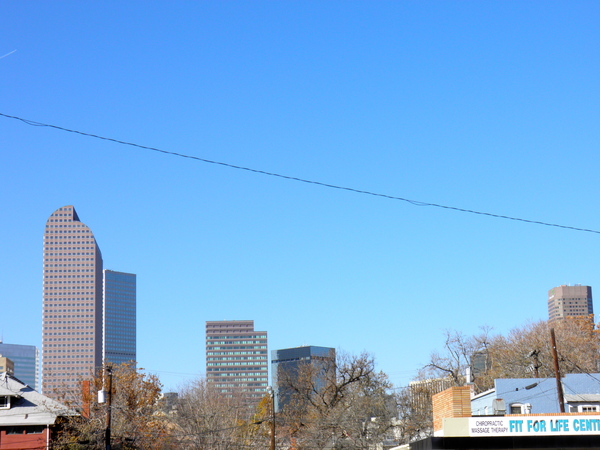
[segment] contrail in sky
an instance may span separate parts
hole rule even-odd
[[[0,56],[0,59],[2,59],[16,52],[17,51],[16,49],[2,56]]]

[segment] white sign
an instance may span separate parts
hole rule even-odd
[[[563,416],[519,416],[499,417],[495,416],[472,418],[468,418],[468,435],[473,437],[476,436],[514,436],[569,435],[600,435],[600,416],[596,415],[567,415]]]

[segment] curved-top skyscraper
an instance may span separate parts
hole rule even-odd
[[[90,376],[95,368],[102,365],[102,336],[103,262],[101,253],[92,231],[80,220],[73,206],[64,206],[53,212],[46,223],[44,240],[42,355],[42,387],[45,394],[49,395],[58,390],[62,392],[77,388],[80,380]]]

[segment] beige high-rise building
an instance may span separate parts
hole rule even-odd
[[[206,378],[208,383],[222,393],[243,392],[250,400],[259,400],[264,396],[268,383],[268,364],[267,331],[254,331],[254,320],[241,320],[237,321],[206,321]]]
[[[55,390],[63,392],[78,388],[78,382],[92,374],[94,369],[102,365],[102,332],[103,264],[102,255],[92,232],[79,218],[73,206],[65,206],[54,211],[47,221],[44,236],[42,353],[42,390],[47,395],[52,395]]]
[[[548,293],[548,310],[549,320],[551,321],[567,317],[580,316],[585,316],[593,314],[593,309],[592,290],[590,286],[583,286],[578,284],[573,286],[567,285],[562,285],[551,289]]]

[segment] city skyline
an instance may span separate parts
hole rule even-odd
[[[277,349],[318,342],[356,355],[368,350],[396,386],[406,386],[429,361],[430,354],[444,345],[445,329],[475,335],[486,325],[502,336],[524,324],[548,319],[547,290],[565,284],[600,285],[597,234],[428,206],[432,204],[593,230],[600,221],[596,207],[600,185],[599,129],[600,5],[594,2],[494,2],[168,2],[79,3],[33,1],[4,3],[0,67],[0,82],[5,87],[0,115],[0,197],[4,211],[0,225],[0,297],[3,307],[0,331],[5,342],[42,346],[40,324],[41,239],[47,217],[59,205],[72,205],[97,238],[107,268],[137,274],[137,365],[160,377],[167,390],[176,390],[188,380],[206,376],[204,321],[253,317],[258,329],[269,331],[269,347]],[[71,132],[67,129],[191,157],[187,158]],[[354,191],[301,182],[295,178],[350,188]],[[260,171],[241,170],[212,161]]]

